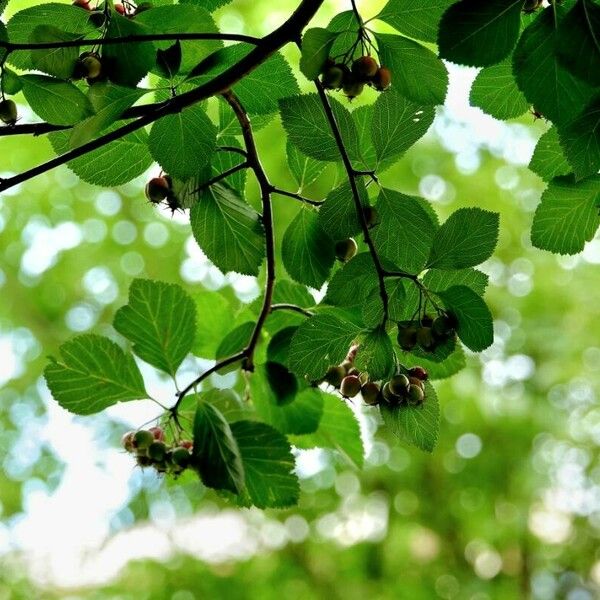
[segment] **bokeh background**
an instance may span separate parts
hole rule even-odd
[[[144,178],[117,189],[101,189],[82,183],[63,167],[2,194],[0,207],[0,599],[47,599],[192,600],[201,598],[460,599],[479,600],[513,598],[592,600],[600,595],[600,465],[598,461],[600,357],[600,239],[592,240],[578,257],[558,257],[530,247],[529,227],[544,184],[526,168],[536,141],[547,126],[530,115],[509,123],[499,122],[468,106],[468,88],[477,71],[451,67],[451,91],[429,134],[381,178],[384,184],[431,200],[442,218],[460,206],[479,206],[501,212],[501,237],[494,257],[483,266],[491,281],[487,297],[495,317],[495,343],[480,356],[470,356],[468,369],[437,387],[443,409],[439,446],[431,457],[394,441],[362,415],[362,433],[367,451],[366,467],[360,473],[329,451],[307,451],[298,456],[303,491],[300,505],[291,511],[233,510],[191,479],[177,485],[135,468],[118,446],[122,432],[156,416],[155,406],[143,402],[129,403],[88,419],[71,416],[53,402],[40,375],[47,356],[71,335],[86,331],[108,332],[114,311],[124,303],[131,278],[145,276],[181,283],[190,290],[226,288],[248,302],[259,293],[253,278],[224,276],[208,263],[192,239],[186,218],[157,212],[143,197]],[[296,1],[236,0],[215,14],[222,30],[262,35],[284,20]],[[45,139],[0,138],[0,178],[18,172],[52,156]],[[285,164],[285,138],[276,118],[257,134],[264,163],[276,184],[291,190],[292,181]],[[292,199],[275,199],[279,238],[298,207]],[[331,169],[306,192],[319,200],[327,193],[336,174]],[[327,0],[317,22],[324,24],[350,2]],[[364,0],[358,4],[365,17],[376,15],[384,0]],[[12,0],[7,15],[34,3]],[[159,398],[164,382],[154,379],[151,385]],[[294,65],[299,58],[294,48],[285,51]],[[216,382],[227,387],[235,374]],[[33,119],[23,107],[23,122]]]

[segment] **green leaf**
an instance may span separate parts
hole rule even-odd
[[[561,22],[558,32],[558,41],[556,48],[559,58],[570,72],[592,86],[600,86],[600,7],[592,0],[578,0],[574,7]]]
[[[31,61],[32,65],[35,69],[62,79],[70,79],[73,75],[80,52],[80,47],[60,47],[58,48],[43,50],[31,50]],[[29,41],[36,44],[52,42],[70,42],[82,38],[82,35],[67,32],[55,27],[51,25],[41,25],[32,30]]]
[[[21,43],[26,44],[34,41],[38,42],[47,41],[62,41],[62,39],[56,39],[57,32],[64,30],[72,35],[71,40],[94,32],[89,22],[89,12],[74,6],[53,2],[49,2],[29,7],[16,13],[9,21],[7,25],[8,39],[13,43]],[[26,70],[38,68],[32,51],[26,50],[18,50],[10,54],[8,62],[17,68]],[[79,53],[77,48],[69,50],[66,55],[76,59]],[[56,64],[63,64],[65,69],[69,62],[59,59]],[[48,24],[60,24],[61,30]],[[47,54],[48,50],[36,51],[42,54]],[[43,32],[50,37],[41,38]],[[72,70],[64,76],[68,77],[72,74]],[[58,77],[61,73],[51,72]],[[39,26],[45,29],[38,30]]]
[[[444,103],[448,87],[448,73],[442,61],[430,50],[416,42],[401,36],[377,33],[376,35],[381,63],[391,69],[393,89],[413,102],[420,105],[435,105]]]
[[[414,355],[413,353],[403,353],[402,358],[402,364],[408,368],[415,366],[420,366],[426,369],[430,380],[440,380],[448,378],[454,375],[466,367],[466,360],[464,350],[459,343],[450,355],[441,362],[430,360],[426,357]]]
[[[200,4],[206,11],[212,12],[221,7],[231,2],[233,0],[180,0],[180,4]]]
[[[531,236],[532,244],[538,248],[560,254],[575,254],[583,250],[586,241],[592,240],[600,224],[600,220],[598,208],[600,204],[600,176],[595,176],[582,181],[576,182],[573,176],[555,178],[549,184],[534,215]]]
[[[307,449],[317,447],[335,449],[351,463],[362,469],[364,458],[364,451],[359,424],[351,408],[336,395],[328,394],[322,394],[324,402],[323,413],[317,430],[313,433],[294,438],[293,442],[296,447]]]
[[[283,237],[282,244],[282,253],[283,263],[287,271],[292,278],[302,284],[319,289],[327,279],[335,260],[334,249],[334,243],[321,227],[319,223],[318,214],[315,210],[303,207],[288,227]]]
[[[134,353],[146,362],[165,372],[174,376],[181,363],[191,350],[196,324],[196,315],[194,303],[180,286],[146,279],[135,279],[130,286],[128,304],[119,309],[115,315],[113,325],[118,332],[132,342]]]
[[[484,67],[498,63],[510,55],[519,35],[523,0],[488,0],[483,3],[479,0],[461,0],[451,6],[443,15],[439,28],[438,43],[441,57],[456,63]]]
[[[475,269],[445,270],[439,270],[434,268],[427,271],[423,279],[423,283],[430,291],[437,292],[443,291],[454,286],[465,286],[470,288],[479,295],[483,295],[486,289],[489,280],[488,276],[484,273]]]
[[[292,371],[300,377],[305,377],[311,380],[316,380],[323,376],[329,366],[341,363],[345,357],[351,344],[359,332],[358,327],[349,321],[343,320],[331,314],[322,314],[307,319],[298,329],[292,341],[290,348],[289,364]]]
[[[376,17],[392,26],[401,33],[413,38],[433,43],[437,42],[438,26],[443,14],[455,0],[429,0],[425,2],[421,0],[389,0],[385,7]]]
[[[376,152],[371,139],[372,133],[373,121],[374,104],[364,105],[357,108],[351,113],[358,130],[359,142],[362,154],[362,158],[359,164],[366,170],[373,170],[377,168],[383,171],[396,159],[394,158],[386,162],[382,165],[378,165]]]
[[[390,320],[395,321],[403,320],[403,311],[406,299],[406,291],[402,279],[398,278],[388,278],[385,283],[388,299],[388,316]],[[362,309],[363,322],[369,327],[374,327],[383,322],[384,313],[379,284],[377,284],[363,302]]]
[[[244,489],[245,481],[244,471],[239,448],[229,425],[221,413],[209,403],[199,401],[194,420],[193,466],[197,469],[204,484],[208,487],[221,490],[229,490],[235,494],[239,493]]]
[[[175,5],[155,6],[135,16],[135,20],[138,24],[143,26],[147,34],[203,33],[217,33],[218,29],[213,18],[206,9],[202,2],[199,6],[187,5]],[[180,68],[174,71],[182,73],[187,73],[202,60],[223,46],[220,40],[185,40],[180,42],[181,60]],[[173,40],[168,41],[158,41],[154,44],[161,52],[173,46]]]
[[[396,158],[407,150],[426,133],[433,121],[435,115],[434,108],[415,104],[406,99],[398,93],[390,91],[380,95],[374,105],[370,132],[373,145],[379,164],[392,158]]]
[[[291,142],[299,148],[306,155],[317,160],[329,162],[342,160],[322,105],[317,94],[305,94],[284,99],[280,101],[280,111],[284,128]],[[336,99],[329,97],[332,109],[348,151],[352,159],[360,157],[360,149],[357,130],[351,114]]]
[[[252,421],[239,421],[231,425],[231,430],[238,446],[245,474],[245,480],[246,490],[253,504],[259,508],[282,508],[294,505],[298,502],[299,494],[299,484],[297,476],[293,472],[295,464],[290,445],[285,436],[266,424]]]
[[[560,143],[570,164],[573,168],[575,174],[578,179],[597,174],[600,169],[600,96],[597,96],[593,102],[578,116],[567,122],[559,131]]]
[[[558,132],[556,128],[552,127],[545,133],[540,138],[536,146],[531,160],[529,164],[529,169],[541,177],[544,181],[549,181],[556,177],[570,174],[573,170],[566,158],[560,145]]]
[[[234,152],[217,151],[213,154],[211,163],[212,169],[210,176],[213,177],[225,172],[235,166],[237,166],[245,162],[244,156]],[[248,169],[244,168],[223,179],[222,182],[231,187],[243,195],[246,185]],[[237,138],[232,137],[220,137],[219,144],[225,146],[237,147],[242,148]]]
[[[119,85],[135,87],[140,81],[155,65],[155,49],[152,42],[137,42],[129,44],[113,44],[105,45],[102,50],[102,60],[103,68],[111,81]],[[130,36],[143,35],[150,33],[147,28],[138,24],[137,19],[133,20],[123,16],[113,11],[106,32],[106,38],[122,38]]]
[[[126,88],[102,82],[96,84],[91,88],[88,96],[93,107],[95,114],[77,124],[73,129],[70,136],[70,144],[72,148],[78,147],[94,138],[105,129],[114,123],[122,114],[125,110],[129,108],[146,93],[146,90]]]
[[[116,403],[146,398],[147,394],[141,374],[132,356],[124,351],[116,344],[107,338],[91,334],[87,334],[76,337],[62,345],[59,350],[62,359],[52,361],[43,371],[46,382],[55,400],[64,408],[75,414],[86,415],[97,413]]]
[[[212,262],[223,272],[235,271],[242,274],[257,275],[264,256],[264,234],[259,214],[242,199],[237,192],[220,184],[216,184],[202,191],[199,201],[193,206],[190,215],[192,231],[198,244]]]
[[[367,298],[373,288],[378,286],[378,278],[370,253],[366,252],[358,254],[339,269],[334,275],[329,283],[324,302],[332,305],[349,306],[362,304],[363,300]]]
[[[518,87],[514,77],[511,60],[505,60],[499,64],[482,69],[477,76],[470,91],[470,101],[471,105],[478,107],[488,114],[498,119],[505,120],[521,116],[529,110],[530,106],[527,100]]]
[[[172,176],[184,179],[194,175],[209,163],[216,147],[216,129],[201,106],[195,105],[174,114],[167,115],[154,123],[150,132],[149,143],[151,154],[164,170]]]
[[[580,112],[582,107],[586,105],[592,97],[593,89],[586,83],[577,78],[561,65],[555,53],[555,48],[559,41],[556,31],[556,23],[561,21],[565,8],[554,4],[551,10],[543,10],[533,23],[527,27],[521,36],[513,55],[513,69],[517,83],[527,99],[537,110],[556,124],[564,123]]]
[[[322,28],[312,28],[305,31],[302,40],[302,54],[300,62],[300,69],[307,79],[312,81],[318,77],[330,55],[330,50],[333,43],[337,36],[337,34]]]
[[[490,257],[497,243],[499,226],[499,214],[477,208],[460,208],[454,212],[438,230],[435,234],[427,267],[435,267],[439,269],[460,269],[477,265]]]
[[[370,380],[378,380],[385,379],[391,376],[395,368],[395,355],[391,341],[383,327],[378,327],[365,335],[361,340],[355,362],[357,368],[362,372],[368,372]]]
[[[493,323],[491,314],[488,307],[480,296],[470,288],[462,285],[451,287],[438,294],[449,311],[453,313],[458,323],[456,330],[461,341],[470,349],[475,352],[479,352],[490,346],[493,342]]]
[[[349,183],[345,182],[338,187],[332,190],[328,195],[324,203],[319,209],[319,222],[324,231],[334,240],[342,240],[353,236],[361,232],[361,226],[356,213],[356,208],[352,191]],[[361,179],[356,182],[362,206],[368,206],[368,196],[364,181]]]
[[[288,141],[286,145],[287,165],[298,186],[299,193],[318,178],[325,169],[326,163],[313,159],[302,154],[293,144]]]
[[[265,365],[259,365],[255,370],[250,379],[250,395],[258,416],[264,421],[283,433],[290,433],[301,435],[313,432],[317,430],[322,413],[323,401],[320,391],[315,388],[307,388],[297,394],[291,402],[281,403],[270,382],[268,373]]]
[[[430,218],[417,199],[389,189],[382,188],[378,198],[377,208],[379,219],[379,223],[373,230],[372,238],[379,253],[386,257],[398,267],[411,273],[418,273],[425,267],[430,251],[435,232],[435,228]]]
[[[219,360],[229,357],[239,352],[247,346],[250,340],[256,325],[254,321],[248,321],[236,327],[227,334],[220,342],[216,351],[216,359]],[[236,369],[238,365],[234,365],[220,369],[220,373],[226,373]]]
[[[21,77],[9,68],[4,66],[2,73],[2,84],[5,94],[12,95],[17,94],[22,88],[22,84]],[[0,34],[0,40],[2,38]],[[1,28],[0,33],[1,34]],[[1,52],[0,55],[1,58]]]
[[[178,73],[181,67],[182,53],[181,44],[178,39],[174,44],[165,49],[158,49],[156,56],[156,66],[161,75],[166,78],[171,79]]]
[[[23,87],[23,93],[32,110],[42,119],[52,124],[59,125],[73,125],[91,115],[93,111],[90,101],[76,86],[68,82],[42,75],[34,75],[28,74],[20,77]]]
[[[281,53],[276,53],[242,78],[232,89],[248,113],[262,115],[277,112],[279,100],[299,93],[298,85],[289,65]],[[201,73],[197,74],[195,68],[190,74],[193,83],[203,83],[211,79],[226,68],[233,66],[244,58],[254,47],[247,44],[238,44],[224,48],[209,60],[208,70],[200,69]]]
[[[192,348],[192,352],[197,356],[209,359],[215,358],[218,345],[229,331],[234,320],[233,310],[228,300],[220,293],[216,291],[201,291],[193,294],[192,298],[195,304],[197,319],[196,333]]]
[[[145,130],[141,129],[112,142],[79,158],[69,161],[67,165],[78,177],[89,183],[105,187],[114,187],[128,182],[147,171],[153,161],[148,149],[148,135]],[[56,154],[63,154],[71,149],[69,131],[60,131],[52,133],[48,136]],[[125,122],[113,124],[106,129],[106,134],[122,126]],[[126,161],[122,160],[123,156],[127,157]]]
[[[391,429],[393,433],[401,439],[427,452],[432,452],[437,443],[440,424],[440,411],[439,402],[434,389],[429,382],[425,382],[425,401],[419,406],[402,405],[393,407],[386,405],[381,405],[381,412],[385,425]]]

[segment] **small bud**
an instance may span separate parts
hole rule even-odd
[[[342,381],[340,387],[340,392],[344,397],[351,398],[355,397],[361,390],[361,385],[359,377],[355,375],[347,375]]]

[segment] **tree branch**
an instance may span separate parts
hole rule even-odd
[[[243,107],[233,92],[229,91],[223,94],[223,96],[234,112],[240,125],[248,157],[248,166],[253,170],[260,188],[262,207],[262,220],[265,233],[267,277],[262,307],[247,348],[247,355],[244,362],[244,368],[249,371],[253,370],[253,354],[263,326],[271,310],[272,301],[275,279],[275,252],[274,229],[271,199],[272,186],[260,161],[250,121]]]
[[[285,23],[262,39],[245,57],[206,83],[192,90],[161,103],[145,106],[146,113],[136,120],[44,163],[15,176],[0,181],[0,192],[19,184],[104,146],[142,128],[167,115],[180,112],[185,108],[212,96],[225,92],[246,75],[262,63],[288,42],[298,42],[302,31],[310,21],[325,0],[302,0],[297,9]]]
[[[361,176],[363,172],[354,170],[343,140],[339,127],[325,91],[319,80],[315,80],[315,84],[322,103],[344,165],[350,185],[358,219],[360,223],[364,239],[367,245],[378,276],[380,292],[384,313],[383,324],[388,320],[388,305],[389,301],[387,291],[385,285],[385,273],[370,234],[368,224],[365,217],[359,192],[356,181],[357,176]]]
[[[204,40],[235,41],[258,45],[262,39],[251,36],[215,32],[213,33],[184,33],[150,34],[133,35],[114,38],[82,39],[69,40],[54,42],[26,43],[16,43],[0,40],[0,48],[4,48],[9,54],[15,51],[32,51],[79,47],[113,45],[159,41],[199,41]]]
[[[250,167],[250,162],[246,161],[234,166],[227,170],[213,177],[204,183],[199,187],[191,193],[197,193],[217,183],[241,170],[245,169]]]

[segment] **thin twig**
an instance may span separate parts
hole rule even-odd
[[[219,174],[213,177],[204,183],[199,187],[191,193],[197,193],[217,183],[243,169],[249,168],[250,165],[248,161],[246,161],[232,167],[226,171]]]
[[[273,312],[280,310],[286,310],[299,313],[306,317],[310,317],[314,316],[314,313],[304,308],[297,305],[286,303],[279,303],[271,305],[270,311]]]
[[[298,193],[286,191],[272,186],[270,191],[275,194],[292,198],[304,203],[306,203],[315,206],[320,206],[325,201],[318,201],[310,199]]]

